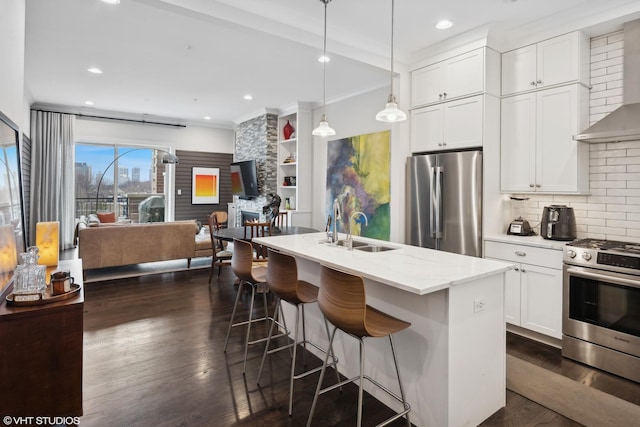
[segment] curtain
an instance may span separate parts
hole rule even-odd
[[[31,195],[29,233],[31,245],[35,243],[35,227],[37,222],[52,221],[60,221],[59,244],[61,249],[74,248],[73,239],[75,223],[74,202],[75,198],[74,183],[74,137],[75,115],[40,111],[31,111],[31,138],[32,142],[31,163],[31,180],[30,191]]]

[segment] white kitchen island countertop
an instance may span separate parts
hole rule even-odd
[[[319,242],[326,239],[325,233],[256,238],[252,241],[296,257],[299,278],[320,287],[321,265],[341,270],[364,277],[367,303],[377,309],[411,323],[410,327],[394,335],[401,374],[411,410],[411,423],[417,426],[476,426],[506,404],[504,292],[505,272],[512,268],[512,264],[360,237],[354,239],[382,246],[391,246],[396,249],[379,252],[364,252],[356,249],[350,250]],[[367,339],[366,373],[391,390],[399,392],[387,340]],[[350,378],[358,374],[358,340],[338,332],[333,348],[339,360],[338,371]],[[307,339],[324,346],[328,343],[322,315],[316,303],[305,306]],[[398,408],[398,403],[365,382],[365,390],[392,408]],[[295,322],[295,311],[287,304],[282,304],[288,326]],[[325,356],[308,345],[308,349],[319,357]]]
[[[513,266],[507,263],[395,243],[356,236],[354,240],[368,242],[373,244],[397,248],[392,250],[377,252],[366,252],[358,250],[348,250],[343,247],[336,247],[320,242],[326,240],[326,233],[318,233],[254,238],[253,241],[280,251],[318,262],[322,264],[365,277],[415,294],[422,295],[437,291],[509,270]],[[340,238],[345,238],[345,234],[340,234]]]

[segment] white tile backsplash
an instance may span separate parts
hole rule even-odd
[[[576,217],[578,238],[588,237],[639,242],[640,238],[640,140],[629,142],[590,144],[590,182],[591,194],[587,196],[557,195],[527,195],[526,210],[527,219],[535,226],[539,225],[543,208],[552,204],[561,204],[573,207]],[[593,124],[622,104],[623,80],[622,71],[624,36],[622,31],[591,38],[591,82],[589,122]]]

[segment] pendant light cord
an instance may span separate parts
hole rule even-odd
[[[332,0],[322,0],[324,4],[324,35],[323,40],[324,38],[323,49],[323,121],[325,116],[326,102],[326,67],[327,57],[326,53],[327,37],[327,5]]]
[[[392,7],[391,14],[391,65],[390,69],[391,73],[390,80],[391,91],[390,98],[393,97],[393,81],[394,77],[393,73],[394,67],[394,8],[395,10],[394,4],[395,0],[391,0]]]

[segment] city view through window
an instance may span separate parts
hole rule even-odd
[[[152,148],[83,144],[76,144],[75,151],[75,210],[76,218],[98,212],[115,212],[118,219],[129,219],[135,222],[149,222],[164,221],[164,194],[157,192],[162,191],[163,185],[158,183],[158,175],[155,161],[158,151]]]

